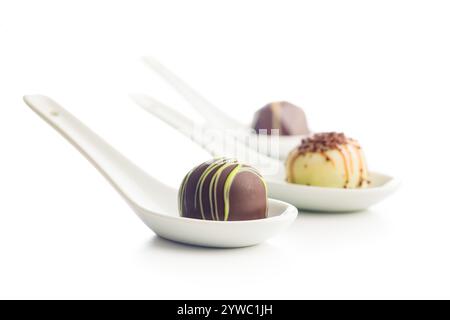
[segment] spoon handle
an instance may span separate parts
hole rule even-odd
[[[170,188],[148,175],[112,147],[75,117],[54,101],[46,96],[38,95],[28,95],[24,97],[25,103],[44,120],[55,129],[63,136],[99,170],[104,176],[127,201],[135,205],[145,207],[154,203],[149,200],[149,194],[163,192],[167,193]]]
[[[230,134],[227,134],[226,130],[217,130],[205,126],[195,125],[193,121],[178,112],[170,107],[160,102],[153,98],[143,94],[134,94],[130,96],[134,102],[150,113],[159,118],[177,130],[191,139],[208,152],[214,156],[228,156],[250,164],[255,167],[263,174],[272,176],[279,171],[281,164],[279,161],[266,156],[250,148],[235,137]],[[283,177],[284,174],[280,173]]]
[[[202,96],[185,82],[171,71],[155,59],[150,57],[144,57],[143,62],[160,76],[169,84],[209,122],[216,127],[230,129],[243,128],[244,126],[227,114],[223,112]]]
[[[155,99],[147,95],[143,94],[130,94],[130,98],[138,105],[148,112],[156,116],[185,135],[190,137],[193,133],[199,126],[190,119],[170,107]]]

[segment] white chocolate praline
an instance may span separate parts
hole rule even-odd
[[[312,150],[297,148],[292,151],[287,158],[286,165],[287,181],[291,183],[313,186],[337,188],[363,188],[367,187],[369,183],[368,171],[364,153],[356,140],[346,138],[346,143],[338,143],[332,147],[328,146],[319,145],[317,150]]]

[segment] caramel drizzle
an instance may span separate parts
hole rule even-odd
[[[350,171],[352,175],[354,172],[354,167],[352,153],[348,147],[348,145],[342,145],[342,148],[346,151],[349,156],[349,159]]]
[[[350,143],[347,145],[340,145],[335,149],[343,159],[344,168],[345,172],[345,182],[343,188],[348,188],[350,181],[350,172],[354,175],[354,166],[352,154],[348,146],[352,147],[355,152],[357,156],[358,162],[357,160],[358,167],[359,181],[357,186],[361,187],[366,179],[364,178],[367,174],[365,169],[364,162],[362,155],[361,148],[354,140],[350,140]],[[286,164],[287,169],[286,180],[291,183],[294,181],[293,175],[294,171],[294,165],[300,155],[304,155],[303,153],[298,151],[298,149],[294,149],[288,157]],[[333,159],[327,155],[325,150],[325,152],[319,152],[325,159],[327,161],[331,161],[334,166],[336,165]],[[370,182],[367,180],[368,184]]]
[[[345,174],[345,179],[343,188],[347,188],[349,183],[349,172],[347,158],[343,151],[342,152],[341,146],[338,146],[336,149],[336,150],[340,155],[342,157],[344,166]]]
[[[365,176],[368,177],[368,174],[365,168],[367,167],[364,164],[365,162],[362,155],[361,148],[355,141],[351,141],[354,143],[350,144],[356,149],[356,151],[358,158],[359,165],[358,167],[358,171],[360,175],[358,185],[358,187],[361,187],[363,184],[366,179],[367,184],[368,182],[369,184],[369,180],[364,178]]]
[[[336,166],[335,161],[328,155],[327,155],[326,151],[323,151],[319,153],[324,157],[327,162],[331,162],[335,168]]]

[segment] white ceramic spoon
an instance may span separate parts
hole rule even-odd
[[[390,176],[370,171],[371,187],[363,189],[348,189],[315,187],[289,183],[284,180],[285,174],[283,163],[263,155],[248,158],[248,154],[252,154],[256,151],[250,150],[238,142],[231,141],[240,148],[228,148],[232,150],[244,150],[239,153],[225,154],[229,156],[244,159],[250,164],[256,167],[264,176],[267,183],[270,197],[291,203],[298,208],[313,211],[340,212],[360,211],[366,209],[382,200],[394,192],[399,185],[399,181]],[[205,135],[191,133],[199,128],[191,120],[176,111],[152,98],[142,94],[132,94],[131,97],[137,104],[189,137],[213,155],[220,155],[221,149],[214,144],[207,143]],[[272,168],[279,168],[274,172]]]
[[[266,177],[275,177],[279,179],[284,179],[284,171],[282,163],[278,160],[269,157],[254,150],[249,148],[243,143],[234,137],[226,136],[226,132],[221,130],[217,131],[217,135],[212,135],[216,132],[209,127],[202,126],[195,123],[190,119],[166,105],[149,96],[141,94],[130,94],[131,99],[137,104],[146,110],[164,121],[197,143],[215,157],[224,157],[236,158],[255,167],[261,173]]]
[[[143,60],[147,66],[148,66],[159,75],[179,93],[193,107],[201,114],[205,117],[205,119],[215,127],[223,129],[234,129],[229,133],[232,133],[243,142],[246,143],[249,141],[254,142],[246,144],[251,148],[258,149],[258,151],[264,150],[264,154],[277,159],[286,159],[290,151],[300,144],[301,140],[307,136],[303,135],[283,136],[274,137],[270,135],[265,136],[266,139],[258,139],[259,135],[252,133],[249,127],[237,121],[222,111],[202,96],[179,77],[155,59],[151,57],[144,57]],[[276,139],[276,143],[280,146],[276,150],[266,148],[267,143],[271,144],[270,139]],[[251,137],[250,140],[246,138]]]
[[[77,119],[51,99],[40,95],[30,95],[23,98],[27,105],[78,149],[105,177],[123,197],[144,223],[157,234],[164,238],[179,242],[196,245],[214,247],[241,247],[253,245],[260,243],[282,231],[294,221],[297,215],[297,209],[291,205],[280,201],[269,199],[269,218],[257,220],[223,222],[219,221],[208,221],[178,217],[177,200],[177,190],[163,184],[150,176],[132,163],[93,132]]]

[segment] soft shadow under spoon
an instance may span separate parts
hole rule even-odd
[[[269,217],[265,219],[242,221],[209,221],[185,218],[178,216],[177,201],[177,190],[167,186],[150,176],[131,162],[67,111],[48,97],[40,95],[27,95],[23,99],[29,107],[67,139],[71,143],[94,165],[122,196],[143,222],[158,235],[164,238],[189,244],[213,247],[240,247],[254,245],[260,243],[282,231],[294,221],[297,215],[297,209],[291,205],[280,201],[269,199]]]

